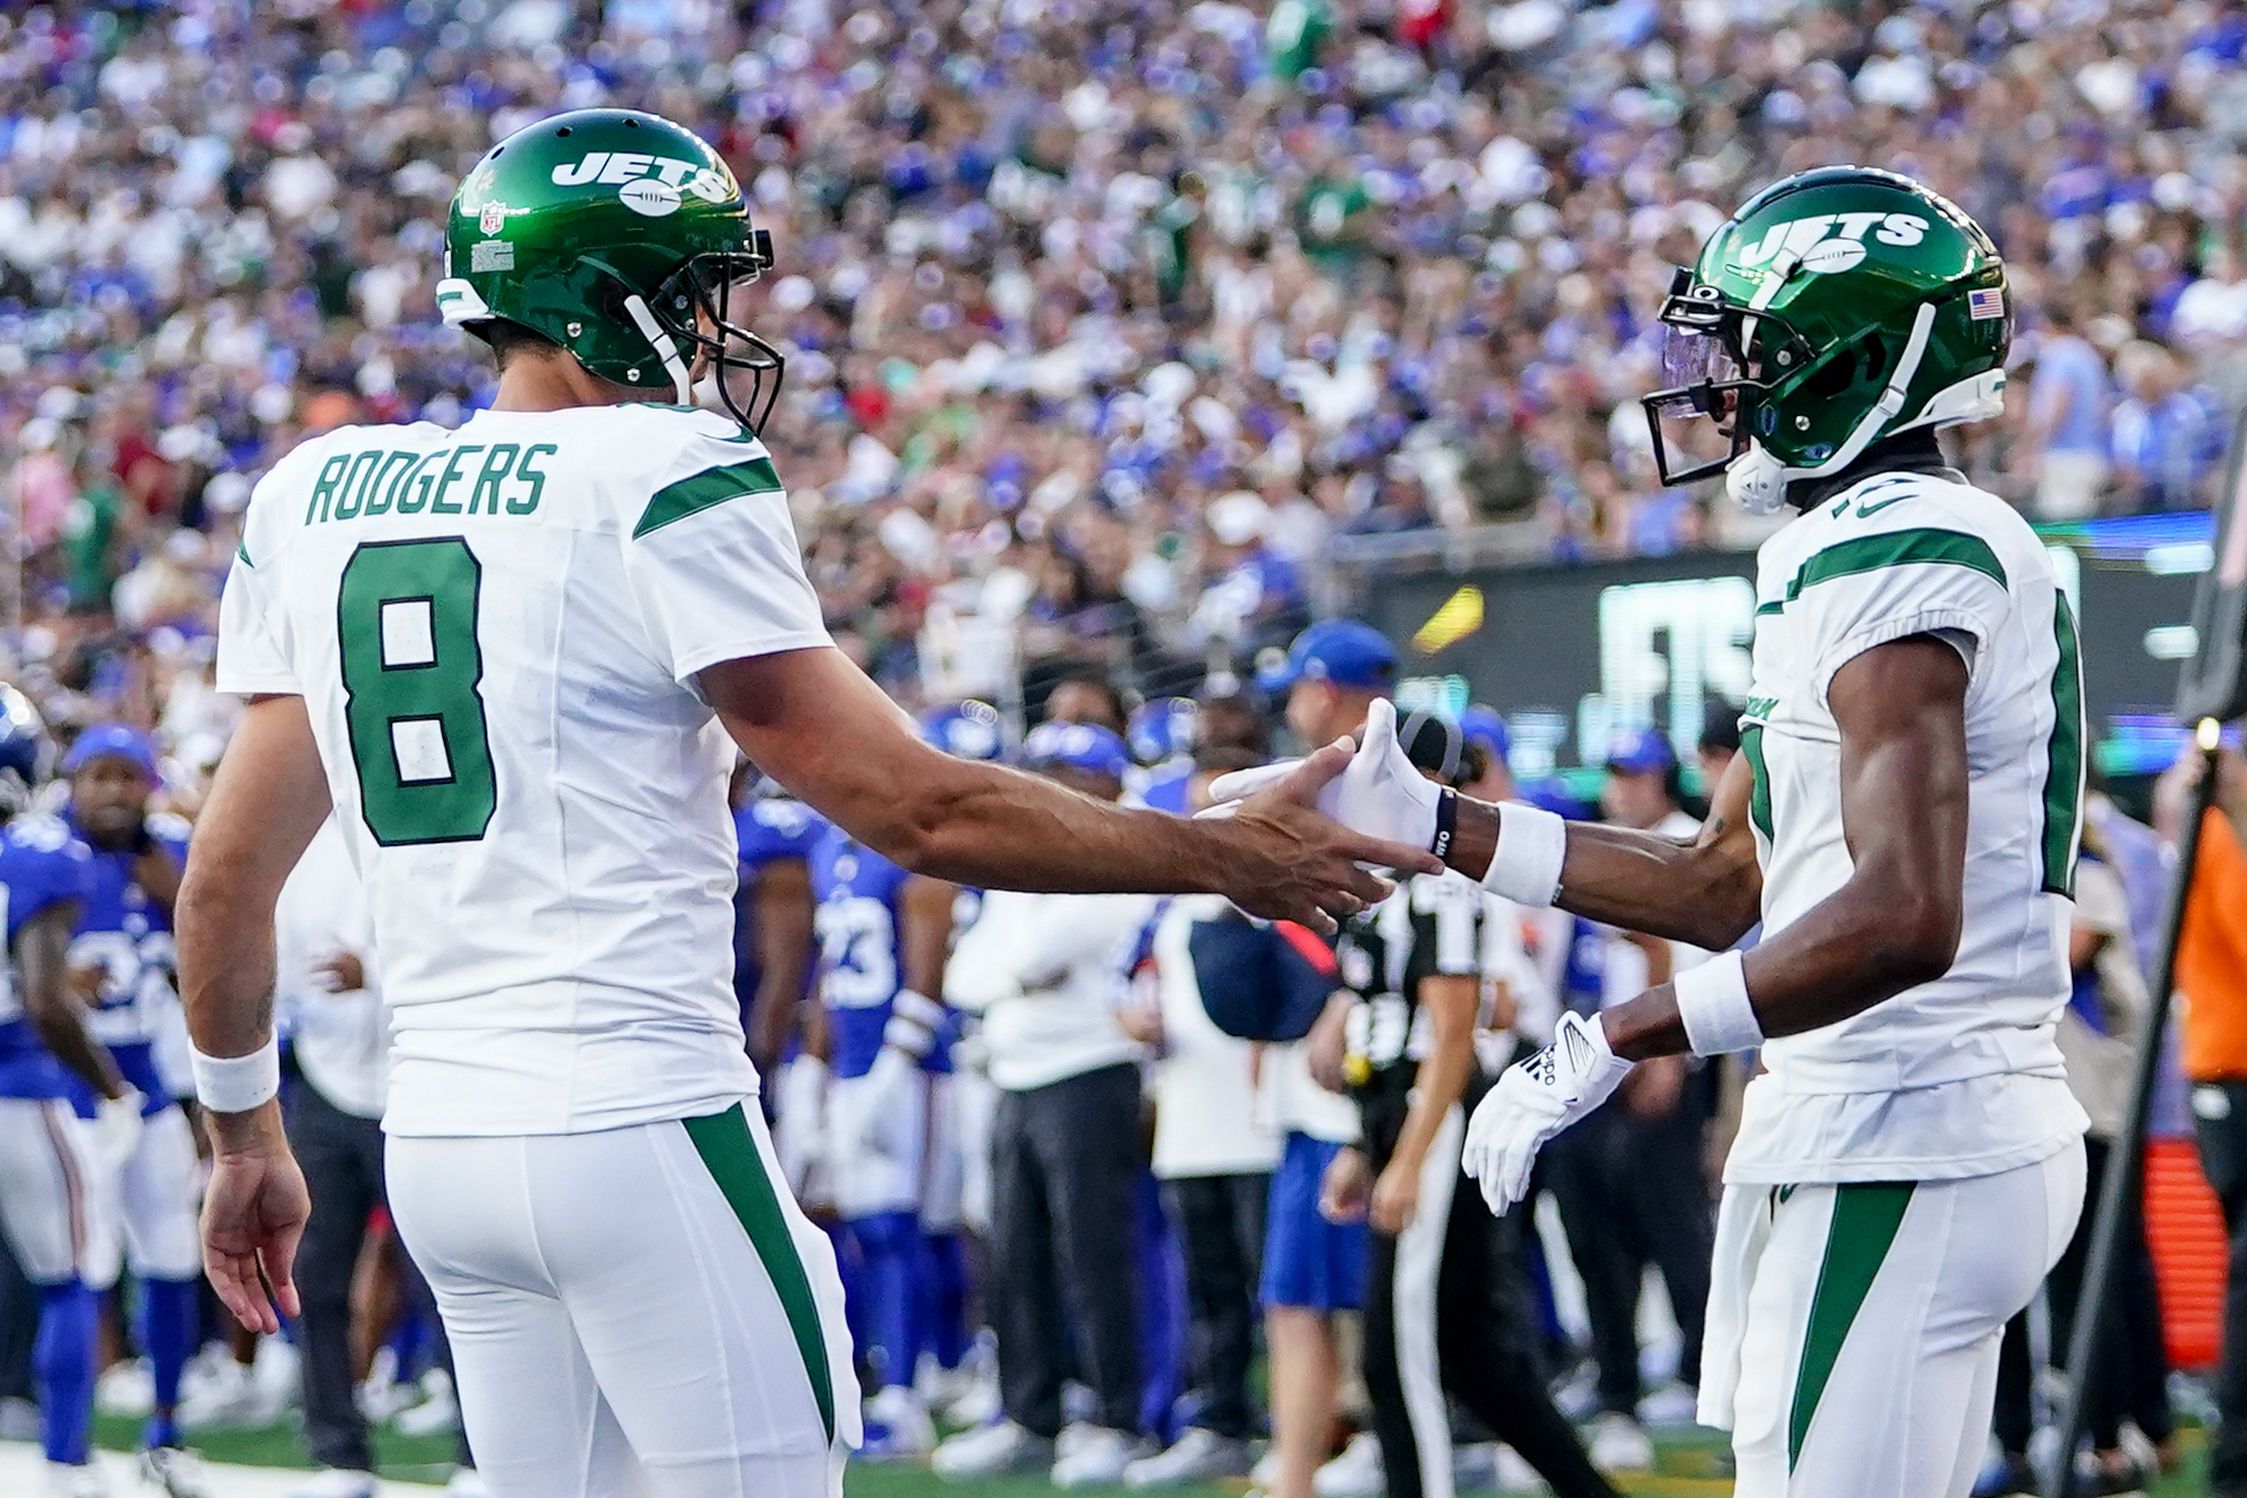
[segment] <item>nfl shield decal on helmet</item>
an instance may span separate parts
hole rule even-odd
[[[499,234],[504,227],[507,211],[507,205],[498,199],[485,203],[480,212],[479,227],[482,233],[488,236]]]

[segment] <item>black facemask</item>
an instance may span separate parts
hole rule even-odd
[[[769,232],[753,230],[748,250],[733,252],[706,252],[687,259],[658,290],[654,316],[690,355],[706,355],[722,406],[742,425],[760,434],[778,398],[786,359],[777,347],[733,318],[732,303],[738,290],[757,279],[774,264]],[[731,375],[747,374],[750,387],[745,399],[737,399]],[[703,332],[705,318],[716,333]]]

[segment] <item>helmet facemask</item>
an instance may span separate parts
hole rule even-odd
[[[652,310],[637,295],[626,298],[625,309],[662,358],[683,404],[692,404],[695,386],[708,380],[725,411],[751,431],[760,433],[778,398],[786,361],[781,351],[734,316],[736,298],[774,264],[769,232],[752,230],[746,250],[706,251],[689,257],[659,286]],[[743,376],[747,381],[746,393],[736,391]]]
[[[1694,283],[1691,272],[1679,269],[1658,316],[1665,329],[1661,357],[1665,387],[1641,398],[1648,420],[1657,475],[1664,486],[1682,486],[1733,473],[1741,460],[1759,452],[1753,438],[1770,412],[1769,394],[1776,379],[1801,369],[1812,357],[1809,343],[1780,317],[1728,301],[1717,287]],[[1777,507],[1779,495],[1749,497],[1734,495],[1761,514]]]
[[[1690,274],[1680,271],[1659,317],[1665,323],[1664,375],[1678,383],[1642,398],[1653,435],[1658,473],[1666,484],[1686,484],[1724,473],[1728,494],[1754,514],[1771,514],[1782,506],[1787,484],[1797,479],[1826,477],[1853,464],[1901,416],[1938,314],[1935,302],[1921,303],[1901,349],[1893,351],[1871,330],[1815,353],[1810,342],[1776,314],[1728,301],[1716,287],[1690,284]],[[1776,432],[1784,403],[1805,426],[1804,401],[1816,404],[1868,379],[1885,379],[1878,397],[1840,441],[1814,451],[1815,463],[1791,467],[1761,442]],[[1723,456],[1672,472],[1667,449],[1706,417],[1731,444]],[[1994,401],[2001,376],[1968,381],[1980,400]],[[1783,255],[1765,285],[1774,291],[1793,268]],[[1975,411],[1949,420],[1988,414],[1977,405]]]

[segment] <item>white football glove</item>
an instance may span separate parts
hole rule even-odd
[[[782,1065],[775,1080],[776,1121],[773,1129],[775,1150],[784,1177],[792,1193],[801,1200],[812,1194],[814,1179],[826,1164],[828,1068],[820,1058],[804,1054]]]
[[[1352,762],[1318,792],[1317,809],[1332,821],[1355,832],[1426,849],[1435,846],[1441,788],[1425,777],[1410,761],[1398,741],[1396,710],[1388,698],[1373,701]],[[1210,784],[1211,805],[1201,816],[1230,816],[1241,800],[1286,778],[1302,761],[1290,760],[1219,776]]]
[[[856,1119],[858,1138],[840,1141],[845,1146],[887,1159],[900,1160],[910,1153],[916,1119],[923,1113],[924,1074],[918,1062],[898,1048],[884,1044],[871,1065],[865,1085],[864,1109]]]
[[[134,1153],[143,1129],[144,1095],[128,1085],[121,1097],[97,1099],[94,1127],[96,1151],[103,1163],[112,1171],[121,1169]]]
[[[1547,1141],[1607,1101],[1634,1064],[1614,1056],[1599,1021],[1571,1013],[1561,1017],[1553,1044],[1507,1069],[1476,1109],[1467,1127],[1462,1163],[1466,1173],[1478,1181],[1492,1214],[1501,1216],[1526,1195],[1536,1154]]]

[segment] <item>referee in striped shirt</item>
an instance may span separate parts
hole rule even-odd
[[[1449,1399],[1455,1399],[1536,1469],[1559,1498],[1611,1498],[1615,1491],[1592,1466],[1576,1434],[1551,1401],[1519,1265],[1516,1219],[1494,1219],[1460,1169],[1465,1114],[1491,1085],[1476,1061],[1473,1039],[1486,975],[1525,965],[1510,910],[1462,875],[1413,877],[1381,905],[1346,924],[1336,943],[1340,981],[1355,1000],[1348,1016],[1345,1072],[1362,1114],[1362,1144],[1342,1151],[1328,1171],[1321,1207],[1334,1220],[1369,1217],[1375,1233],[1365,1321],[1365,1373],[1390,1498],[1454,1498]],[[1421,772],[1456,787],[1480,774],[1457,725],[1417,712],[1400,729],[1400,742]]]

